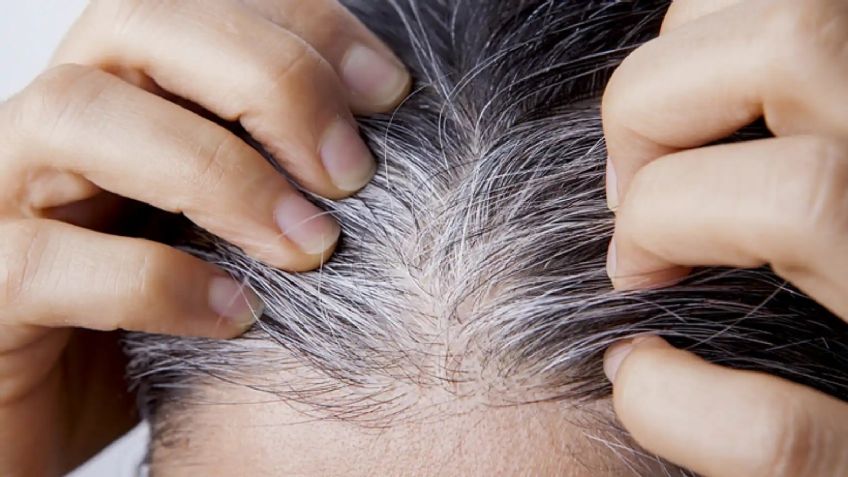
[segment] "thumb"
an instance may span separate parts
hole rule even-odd
[[[613,345],[606,353],[604,368],[613,383],[615,410],[621,422],[639,444],[648,450],[702,475],[717,477],[746,476],[759,477],[844,475],[848,466],[848,404],[814,390],[762,373],[734,370],[711,364],[689,352],[675,348],[658,337],[640,337]]]

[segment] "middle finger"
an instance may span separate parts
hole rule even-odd
[[[275,159],[307,189],[329,198],[341,198],[358,190],[370,180],[375,170],[374,160],[359,135],[340,82],[331,66],[305,41],[237,2],[229,0],[204,1],[185,0],[177,2],[118,1],[93,3],[71,33],[71,40],[57,56],[57,61],[89,64],[109,70],[137,69],[153,79],[164,90],[198,104],[224,120],[238,122],[273,155]]]
[[[610,274],[616,287],[627,289],[667,285],[680,279],[688,270],[677,266],[725,266],[751,268],[769,264],[782,276],[838,315],[848,319],[848,243],[845,238],[848,227],[848,149],[844,141],[812,136],[791,136],[688,150],[661,158],[640,170],[619,210],[610,256]]]

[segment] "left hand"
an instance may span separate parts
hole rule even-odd
[[[604,97],[603,117],[609,155],[608,202],[617,215],[615,236],[610,248],[608,271],[617,289],[661,286],[677,282],[696,266],[760,267],[766,264],[843,319],[848,320],[848,49],[848,2],[839,0],[679,0],[673,2],[659,37],[636,50],[613,75]],[[608,352],[605,367],[614,384],[614,404],[620,420],[643,447],[705,476],[832,476],[848,474],[848,404],[808,388],[760,373],[737,371],[713,365],[651,337],[617,345]],[[762,117],[776,137],[749,142],[708,146]]]

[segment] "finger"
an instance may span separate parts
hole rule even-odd
[[[391,51],[350,12],[335,0],[313,0],[306,2],[299,0],[240,0],[244,3],[275,23],[297,35],[319,52],[333,67],[347,88],[354,111],[362,113],[385,112],[396,106],[408,93],[412,80],[406,69]]]
[[[664,19],[661,30],[661,34],[666,33],[681,26],[739,3],[744,0],[712,0],[708,1],[698,0],[673,0]]]
[[[614,406],[619,419],[639,444],[646,449],[701,475],[716,477],[748,476],[753,477],[823,476],[841,475],[848,464],[848,405],[819,392],[766,374],[732,370],[710,364],[688,352],[673,348],[660,338],[650,337],[614,346],[606,354],[605,369],[614,381]]]
[[[0,172],[0,204],[19,210],[0,210],[7,215],[41,216],[36,208],[61,204],[31,203],[36,191],[44,188],[42,182],[53,184],[50,171],[71,172],[84,177],[101,188],[176,213],[182,213],[202,227],[245,249],[251,255],[272,265],[289,270],[305,270],[319,266],[331,253],[339,233],[338,225],[330,217],[304,198],[254,150],[225,129],[155,95],[136,88],[107,73],[87,67],[66,66],[52,69],[0,110],[0,127],[7,131],[16,131],[5,145],[10,153]]]
[[[700,146],[725,137],[762,116],[766,118],[769,128],[778,136],[814,132],[837,136],[848,135],[848,109],[842,107],[848,100],[848,87],[844,81],[848,65],[839,52],[848,39],[848,2],[819,0],[810,2],[764,1],[743,2],[689,23],[644,45],[627,58],[612,77],[603,99],[604,128],[612,167],[608,193],[611,209],[621,201],[635,172],[651,160],[678,150]]]
[[[302,39],[233,0],[202,1],[188,0],[167,3],[130,1],[96,2],[76,26],[66,47],[57,57],[61,61],[93,65],[109,70],[127,67],[140,69],[166,91],[196,103],[224,120],[240,122],[248,132],[266,148],[280,164],[306,188],[327,198],[340,198],[352,194],[369,182],[375,171],[375,162],[360,136],[348,106],[344,89],[331,66]]]
[[[723,265],[737,267],[756,267],[768,263],[780,274],[839,315],[848,319],[848,155],[848,145],[841,141],[808,136],[792,136],[689,150],[658,159],[639,171],[618,213],[610,273],[617,288],[638,288],[672,281],[686,272],[673,266]]]
[[[187,254],[157,243],[102,234],[52,220],[28,219],[0,222],[0,324],[12,326],[79,327],[97,330],[128,330],[162,334],[225,338],[240,335],[261,313],[262,304],[253,293],[214,267]]]

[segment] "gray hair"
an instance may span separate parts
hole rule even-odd
[[[156,424],[155,412],[164,402],[189,403],[194,386],[219,379],[248,385],[307,405],[323,418],[351,420],[366,425],[391,425],[392,420],[422,412],[415,400],[430,389],[448,390],[456,399],[473,395],[496,405],[561,399],[576,403],[608,397],[611,390],[602,373],[602,354],[608,345],[628,335],[652,331],[721,365],[769,372],[848,399],[848,330],[845,324],[767,270],[708,269],[696,271],[688,281],[668,289],[621,293],[612,291],[603,266],[614,219],[606,209],[603,188],[605,154],[598,99],[610,72],[627,53],[655,34],[668,1],[503,0],[385,0],[350,0],[349,6],[405,60],[418,80],[413,94],[394,114],[360,120],[362,129],[381,166],[373,183],[354,197],[336,203],[312,197],[342,223],[343,237],[337,254],[317,272],[291,275],[262,265],[231,245],[186,225],[180,246],[227,269],[264,298],[268,310],[254,329],[241,339],[226,342],[134,334],[127,337],[131,376],[139,386],[143,407]],[[288,380],[275,370],[309,368],[307,375]]]

